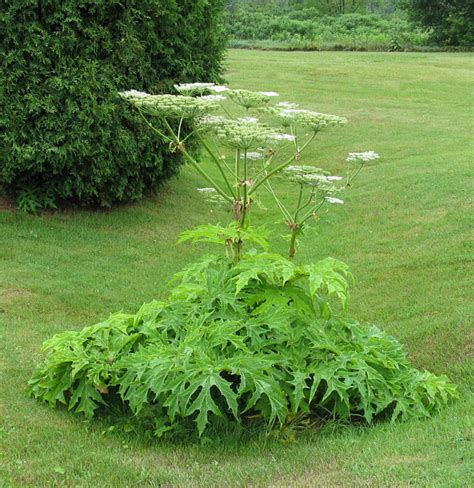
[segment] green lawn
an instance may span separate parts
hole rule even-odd
[[[226,75],[230,85],[244,88],[279,91],[282,100],[296,101],[314,110],[346,116],[351,124],[322,134],[305,160],[339,174],[348,151],[377,150],[382,156],[380,164],[368,168],[350,193],[345,195],[346,205],[338,206],[319,223],[318,231],[303,241],[299,259],[309,261],[330,255],[347,262],[358,279],[352,293],[352,315],[362,321],[374,322],[404,343],[415,366],[446,374],[460,385],[461,399],[431,420],[367,428],[330,425],[287,446],[270,439],[254,439],[239,445],[229,439],[193,445],[146,441],[132,433],[108,432],[106,423],[87,423],[62,411],[53,411],[26,396],[25,387],[36,362],[41,359],[40,344],[54,333],[90,325],[116,310],[134,311],[145,301],[166,295],[165,283],[186,263],[196,258],[205,248],[174,244],[180,231],[208,221],[225,221],[223,212],[212,208],[194,188],[207,185],[188,167],[157,196],[138,204],[104,212],[64,212],[33,217],[10,211],[0,212],[0,486],[322,486],[383,486],[468,487],[474,478],[473,388],[474,338],[470,300],[472,285],[472,251],[469,247],[473,149],[472,56],[465,54],[229,52]],[[283,253],[285,229],[274,224],[278,215],[256,210],[266,218]]]

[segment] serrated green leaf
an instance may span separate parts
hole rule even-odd
[[[348,279],[351,275],[346,264],[332,258],[327,258],[311,265],[306,265],[302,267],[303,272],[307,274],[309,285],[309,292],[313,297],[325,290],[330,295],[334,294],[338,297],[344,307],[347,305],[349,284]]]
[[[199,380],[195,386],[195,384],[191,385],[192,393],[193,395],[198,389],[199,391],[197,396],[191,404],[185,411],[185,415],[191,415],[195,412],[199,412],[196,418],[196,423],[198,427],[199,437],[203,433],[208,422],[208,416],[209,412],[213,413],[218,416],[222,416],[222,413],[212,397],[211,388],[217,386],[216,375],[211,373],[210,375]]]
[[[246,255],[237,265],[227,259],[209,256],[179,272],[169,299],[144,305],[136,315],[114,314],[102,322],[77,332],[68,332],[55,336],[46,343],[47,356],[29,382],[29,392],[53,406],[60,402],[67,404],[69,409],[91,417],[104,400],[99,390],[105,395],[111,387],[113,394],[105,397],[148,426],[154,426],[157,435],[187,427],[186,420],[194,419],[199,436],[218,415],[220,422],[245,421],[256,418],[266,423],[285,422],[289,409],[295,416],[310,411],[325,412],[333,418],[349,419],[354,415],[363,416],[368,423],[382,415],[391,414],[393,419],[423,418],[437,411],[456,395],[456,388],[446,378],[419,371],[411,366],[403,349],[397,341],[373,326],[366,326],[333,313],[324,315],[314,306],[329,307],[325,295],[331,294],[345,301],[349,273],[347,267],[338,261],[327,259],[310,266],[298,266],[284,257],[268,253]]]
[[[87,382],[87,378],[81,378],[81,379],[76,387],[72,389],[72,394],[69,403],[69,408],[70,410],[74,409],[76,413],[83,413],[88,420],[93,417],[95,409],[101,404],[106,405],[106,404],[102,397],[95,387]]]

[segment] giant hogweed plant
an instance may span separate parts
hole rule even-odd
[[[233,90],[210,83],[177,85],[178,95],[153,95],[129,90],[121,95],[136,107],[151,130],[187,159],[210,186],[201,189],[211,200],[229,206],[231,220],[227,225],[204,225],[184,233],[179,240],[205,241],[222,245],[226,253],[204,257],[175,275],[168,299],[144,304],[136,314],[113,314],[108,320],[82,330],[59,333],[43,344],[48,354],[29,382],[30,393],[54,407],[60,404],[89,418],[118,409],[159,435],[196,432],[201,436],[209,428],[216,434],[224,424],[257,424],[272,428],[311,424],[316,417],[371,422],[386,417],[393,421],[428,417],[456,396],[456,387],[445,377],[413,369],[399,342],[373,326],[363,325],[347,317],[348,291],[351,274],[345,264],[330,257],[309,265],[294,263],[298,236],[317,216],[323,206],[343,203],[339,194],[350,186],[363,166],[379,157],[375,152],[352,153],[347,157],[348,171],[344,178],[309,165],[300,165],[303,151],[320,132],[346,124],[345,118],[301,109],[287,102],[271,104],[276,93]],[[272,252],[265,231],[248,223],[258,190],[265,190],[272,196],[290,231],[288,258]],[[288,208],[278,196],[270,180],[281,175],[296,187],[294,208]],[[208,173],[187,148],[190,137],[197,138],[215,166],[218,178]],[[232,102],[242,111],[233,116]],[[280,128],[272,127],[267,121],[278,121]]]

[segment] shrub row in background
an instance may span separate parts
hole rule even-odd
[[[404,0],[401,4],[402,8],[406,11],[411,19],[423,26],[431,30],[431,37],[433,41],[446,46],[457,46],[466,50],[474,48],[474,0]]]
[[[415,26],[405,19],[395,15],[387,17],[375,14],[366,15],[358,14],[346,14],[338,17],[322,16],[317,9],[310,8],[291,11],[271,11],[255,9],[248,6],[239,8],[236,12],[226,17],[226,31],[232,47],[246,47],[292,49],[309,49],[320,50],[324,49],[397,51],[422,49],[430,44],[429,33]]]
[[[132,87],[154,93],[169,90],[174,82],[205,80],[214,81],[219,78],[223,48],[220,16],[223,6],[223,0],[97,0],[85,2],[78,0],[17,0],[13,2],[2,2],[0,8],[0,185],[7,194],[19,197],[24,206],[48,206],[64,200],[81,205],[109,206],[116,202],[139,199],[146,192],[177,171],[181,160],[150,132],[144,130],[140,116],[118,98],[117,91]]]

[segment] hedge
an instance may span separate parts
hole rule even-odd
[[[43,205],[65,201],[81,205],[110,206],[116,202],[136,200],[178,171],[182,159],[174,155],[145,128],[139,115],[117,96],[117,91],[131,88],[156,93],[171,89],[175,82],[214,81],[219,80],[224,45],[220,20],[224,0],[16,0],[12,2],[0,1],[0,150],[0,185],[7,194],[14,196],[27,196]]]

